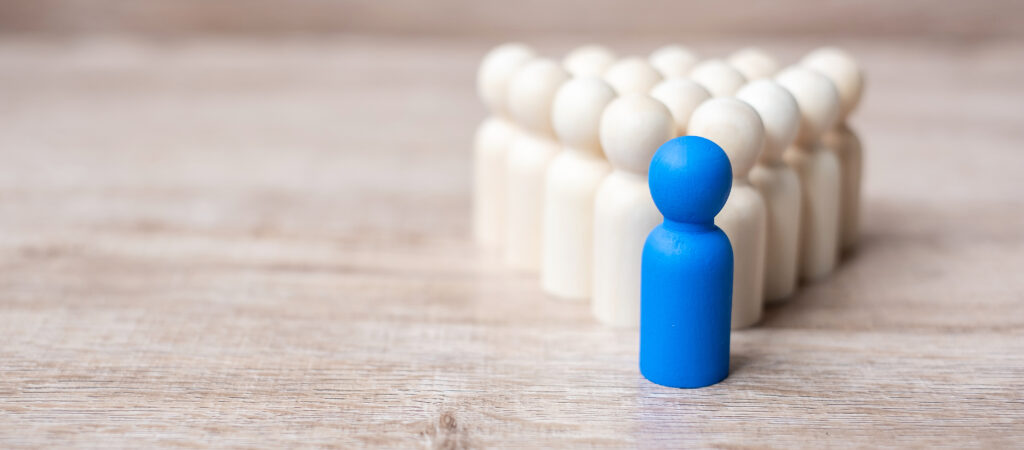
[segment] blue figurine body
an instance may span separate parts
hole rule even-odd
[[[704,387],[721,381],[728,375],[732,299],[733,253],[728,237],[714,223],[715,216],[725,204],[732,186],[731,165],[725,152],[714,142],[697,136],[685,136],[670,140],[661,146],[651,161],[649,175],[649,186],[654,202],[666,220],[649,234],[643,250],[641,284],[640,371],[648,380],[661,385],[680,388]]]

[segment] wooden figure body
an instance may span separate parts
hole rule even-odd
[[[560,150],[551,125],[551,108],[556,92],[569,77],[562,67],[549,59],[535,59],[518,70],[509,83],[507,95],[508,107],[512,117],[519,123],[523,130],[510,146],[507,162],[507,217],[505,247],[506,263],[518,270],[536,271],[540,270],[543,220],[544,185],[548,164]]]
[[[611,168],[602,150],[599,139],[599,129],[602,111],[616,96],[614,90],[600,78],[586,77],[571,79],[562,86],[555,97],[552,114],[554,130],[564,149],[553,159],[546,174],[544,207],[543,256],[541,283],[545,292],[560,298],[583,300],[590,297],[592,281],[594,206],[597,189]]]
[[[848,123],[842,122],[832,130],[826,133],[822,140],[824,145],[836,152],[839,162],[842,182],[841,189],[840,235],[839,240],[840,250],[845,252],[854,250],[859,239],[860,229],[861,187],[863,167],[863,151],[861,142],[856,132],[849,127]]]
[[[756,111],[747,104],[734,98],[715,98],[703,103],[692,115],[689,126],[689,134],[706,138],[721,147],[728,156],[732,169],[732,187],[728,200],[715,219],[715,224],[725,232],[732,245],[734,260],[732,299],[732,328],[748,327],[760,321],[763,308],[763,286],[767,212],[765,203],[757,189],[750,184],[748,174],[756,162],[763,146],[764,130],[762,122]]]
[[[509,144],[518,135],[517,125],[509,118],[505,100],[508,81],[516,70],[535,56],[534,51],[523,44],[509,43],[495,48],[486,55],[478,71],[477,82],[477,92],[491,113],[478,128],[474,141],[473,196],[473,232],[476,242],[484,246],[498,248],[504,242],[506,215],[505,209],[507,158]]]
[[[647,235],[662,219],[651,198],[647,182],[647,172],[651,158],[661,144],[672,138],[674,123],[670,112],[662,103],[644,94],[630,94],[618,98],[607,107],[602,115],[600,129],[600,141],[613,170],[600,185],[595,199],[592,310],[596,318],[608,325],[624,327],[638,327],[640,312],[640,266],[643,245]]]
[[[706,88],[713,97],[729,97],[734,95],[747,81],[743,75],[735,67],[720,59],[709,59],[698,64],[694,67],[690,74],[691,79]]]
[[[783,161],[783,153],[793,143],[799,128],[800,114],[796,101],[787,90],[772,80],[762,79],[748,84],[737,93],[737,98],[752,106],[759,114],[765,129],[765,142],[761,156],[749,175],[750,182],[761,194],[767,209],[764,288],[765,301],[772,302],[787,298],[795,292],[798,279],[797,263],[799,254],[801,197],[800,181],[796,172]]]
[[[837,153],[841,170],[840,249],[846,251],[852,250],[856,245],[859,236],[860,222],[861,186],[863,159],[860,139],[848,123],[848,117],[858,106],[863,92],[864,80],[863,73],[854,58],[842,50],[834,47],[827,47],[813,51],[802,60],[801,65],[823,74],[832,81],[838,92],[840,101],[840,110],[838,124],[824,135],[823,143]]]
[[[717,383],[728,376],[729,363],[733,255],[730,239],[715,224],[715,216],[729,198],[732,183],[730,162],[723,150],[712,141],[697,136],[684,136],[666,142],[656,153],[650,167],[650,189],[653,200],[666,219],[651,231],[644,246],[642,258],[642,291],[639,366],[644,377],[657,384],[680,388],[697,388]]]
[[[681,136],[686,135],[690,118],[693,112],[700,104],[709,99],[710,95],[707,90],[695,82],[685,78],[673,78],[661,82],[652,89],[650,95],[664,104],[670,111],[676,126],[674,136]]]
[[[821,136],[834,125],[839,112],[839,99],[836,90],[830,81],[822,75],[809,69],[794,66],[782,71],[775,80],[790,92],[797,102],[801,115],[801,123],[796,144],[785,152],[784,159],[797,173],[800,179],[802,196],[800,233],[801,237],[799,262],[801,279],[817,280],[831,273],[837,264],[841,175],[838,158],[832,150],[820,143]]]
[[[689,73],[699,60],[696,54],[692,51],[684,46],[674,44],[664,46],[652,52],[648,59],[650,63],[666,80],[671,79],[687,77]]]

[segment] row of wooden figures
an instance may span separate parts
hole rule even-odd
[[[475,134],[474,231],[477,242],[501,250],[508,265],[518,270],[539,271],[544,292],[556,297],[589,301],[598,320],[614,326],[637,327],[640,319],[641,253],[649,232],[663,221],[648,188],[648,167],[656,150],[673,137],[691,135],[707,138],[723,149],[731,165],[733,181],[728,200],[713,222],[725,232],[733,248],[732,328],[748,327],[760,321],[764,302],[781,301],[793,295],[800,280],[814,281],[832,273],[841,252],[855,246],[858,233],[862,155],[859,140],[846,121],[859,102],[865,81],[857,62],[837,47],[817,49],[792,66],[780,70],[775,58],[756,48],[743,49],[724,59],[699,60],[691,50],[677,45],[662,47],[647,57],[618,58],[604,46],[588,45],[572,51],[560,63],[540,56],[528,46],[510,42],[487,53],[478,72],[478,92],[491,113]]]

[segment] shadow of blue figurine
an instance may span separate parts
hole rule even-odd
[[[654,202],[666,220],[648,235],[642,254],[640,345],[639,365],[643,376],[656,384],[679,388],[698,388],[718,383],[728,376],[732,304],[733,252],[726,234],[714,224],[714,219],[726,202],[732,186],[731,164],[725,152],[714,142],[698,136],[685,136],[670,140],[661,146],[652,159],[649,172],[649,186]]]

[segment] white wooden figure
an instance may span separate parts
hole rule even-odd
[[[604,78],[616,91],[619,96],[635,93],[646,93],[664,78],[646,59],[638,57],[627,57],[616,62],[605,71]]]
[[[710,94],[705,88],[693,81],[686,78],[672,78],[661,82],[652,89],[650,95],[665,104],[672,114],[676,126],[674,136],[682,136],[687,134],[687,126],[694,110],[702,103],[710,98]]]
[[[839,96],[833,84],[824,76],[812,70],[796,66],[784,70],[776,76],[776,81],[790,92],[796,100],[801,114],[801,123],[796,144],[785,152],[784,159],[797,173],[800,179],[802,196],[800,233],[801,237],[799,262],[801,279],[818,280],[832,272],[837,262],[841,176],[839,162],[835,152],[821,143],[821,136],[834,126],[839,113]]]
[[[779,71],[779,63],[767,52],[757,47],[747,47],[733,53],[728,59],[728,62],[742,74],[749,81],[772,77]]]
[[[664,46],[652,52],[648,59],[651,65],[662,74],[665,79],[680,78],[687,77],[689,73],[699,60],[698,56],[688,48],[681,45],[673,44]]]
[[[618,98],[605,109],[601,119],[600,140],[613,170],[599,186],[595,202],[594,259],[592,311],[602,323],[622,327],[638,327],[640,310],[641,256],[646,237],[663,219],[652,200],[647,181],[647,174],[652,156],[662,144],[672,138],[675,125],[670,112],[661,102],[645,94],[629,94]]]
[[[538,272],[541,264],[544,184],[549,163],[561,148],[554,135],[551,118],[553,100],[560,86],[569,79],[568,73],[557,63],[549,59],[537,58],[520,68],[509,82],[507,102],[510,114],[523,130],[510,146],[507,163],[507,216],[505,250],[506,262],[515,269]]]
[[[689,134],[704,137],[718,144],[728,155],[733,171],[733,185],[726,204],[715,219],[715,224],[726,233],[732,246],[734,259],[732,317],[733,329],[749,327],[761,319],[763,308],[763,287],[766,222],[766,206],[758,190],[749,183],[748,174],[758,159],[764,140],[764,129],[759,115],[751,106],[735,98],[715,98],[705,102],[694,111],[689,124]]]
[[[718,58],[706,60],[696,65],[690,74],[690,78],[705,87],[713,97],[730,97],[744,85],[747,81],[743,75],[735,68],[723,60]]]
[[[584,77],[570,80],[559,89],[554,101],[552,113],[553,127],[564,149],[551,161],[546,175],[544,205],[543,254],[541,282],[544,291],[554,296],[567,299],[584,300],[590,297],[592,282],[594,207],[597,188],[611,169],[601,147],[599,135],[601,116],[605,108],[616,96],[613,88],[600,78]]]
[[[616,60],[615,54],[609,48],[595,44],[589,44],[577,48],[567,54],[563,60],[563,66],[572,77],[600,77]]]
[[[474,142],[473,231],[475,240],[481,245],[497,248],[504,242],[506,214],[505,210],[507,157],[509,144],[517,133],[517,125],[509,118],[506,103],[506,93],[508,82],[514,72],[536,55],[532,49],[521,43],[508,43],[495,48],[488,53],[483,60],[477,74],[477,92],[490,112],[490,116],[478,127]]]
[[[750,182],[761,194],[767,208],[764,290],[764,296],[767,303],[789,298],[795,291],[798,279],[798,261],[800,237],[799,229],[800,223],[801,196],[800,181],[796,172],[783,161],[783,152],[793,144],[799,129],[800,113],[796,101],[786,89],[771,79],[761,79],[748,84],[737,93],[737,98],[752,106],[760,115],[765,131],[765,139],[761,156],[749,175]]]
[[[841,250],[852,250],[858,240],[860,225],[861,188],[863,157],[861,142],[856,132],[850,128],[847,119],[859,104],[863,92],[864,82],[863,73],[855,59],[844,51],[834,47],[827,47],[813,51],[802,60],[801,65],[815,70],[829,78],[837,88],[840,100],[840,111],[838,125],[824,135],[823,142],[837,153],[840,163],[842,184],[841,189],[840,240]]]

